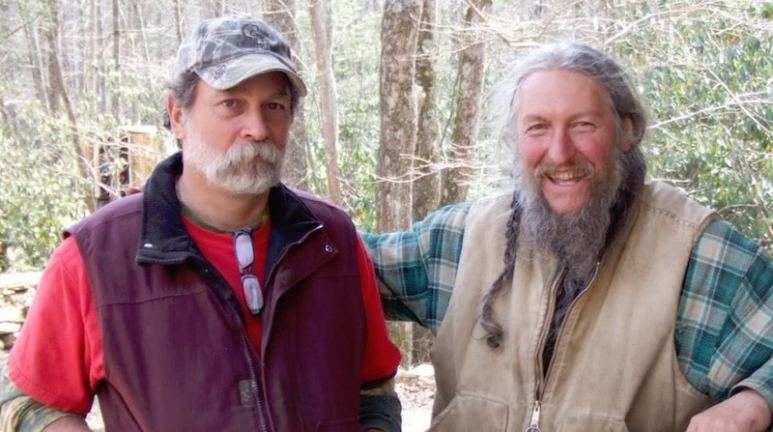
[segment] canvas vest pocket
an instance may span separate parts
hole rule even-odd
[[[556,426],[555,432],[585,432],[589,431],[600,432],[630,432],[624,420],[597,417],[583,416],[579,416],[575,418],[562,419]]]
[[[434,418],[428,432],[444,432],[449,431],[468,432],[503,432],[507,430],[509,409],[506,403],[481,395],[460,393],[456,395],[445,409]]]

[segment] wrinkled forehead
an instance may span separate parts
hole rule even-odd
[[[583,73],[565,69],[548,69],[533,72],[522,79],[515,90],[513,98],[513,119],[517,120],[530,115],[546,115],[569,114],[584,111],[590,112],[614,110],[611,96],[605,88],[593,78]]]

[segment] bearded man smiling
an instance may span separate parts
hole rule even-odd
[[[660,182],[644,183],[646,168],[641,148],[647,125],[646,113],[626,73],[609,56],[585,45],[565,44],[542,47],[524,56],[509,76],[499,98],[507,101],[504,139],[514,152],[515,190],[502,195],[440,209],[407,232],[365,236],[380,279],[385,311],[393,318],[413,319],[437,333],[433,354],[437,386],[431,431],[691,431],[766,431],[773,402],[772,322],[773,267],[765,251],[676,188]]]

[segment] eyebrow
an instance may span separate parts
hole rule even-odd
[[[291,95],[290,91],[286,88],[270,96],[271,97],[275,98],[278,97],[291,97]]]
[[[230,95],[235,95],[239,94],[244,93],[244,89],[242,87],[240,83],[239,85],[232,87],[228,89],[219,90],[226,93]],[[286,87],[281,90],[269,96],[269,98],[292,97],[288,87]]]
[[[588,110],[590,111],[585,111],[573,114],[568,118],[571,120],[585,116],[599,117],[603,114],[599,111],[595,110]],[[546,117],[538,114],[527,114],[520,120],[523,122],[544,121],[547,121]]]
[[[533,114],[530,114],[525,116],[521,119],[524,122],[543,121],[546,119],[542,116]]]

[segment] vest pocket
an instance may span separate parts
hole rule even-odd
[[[509,409],[507,404],[481,395],[461,393],[455,396],[446,408],[435,417],[428,431],[439,431],[504,432],[508,424]]]
[[[601,432],[629,432],[628,428],[623,420],[606,418],[601,418],[583,417],[581,418],[569,419],[561,421],[557,424],[556,432],[584,432],[588,431]]]

